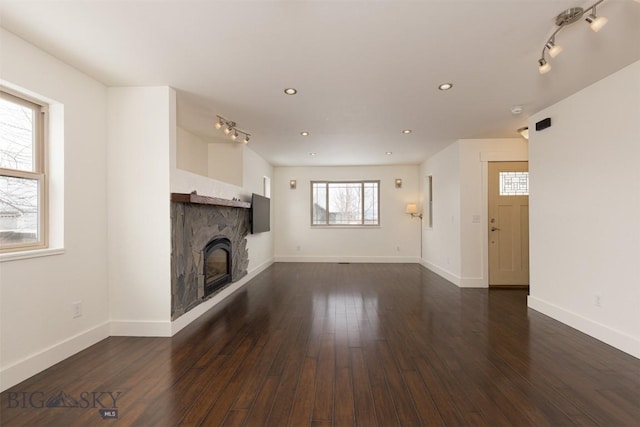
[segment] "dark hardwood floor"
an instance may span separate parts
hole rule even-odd
[[[87,426],[91,425],[188,426],[244,425],[249,426],[370,426],[421,425],[524,426],[565,425],[638,426],[640,421],[640,361],[526,307],[526,290],[460,289],[416,264],[275,264],[230,298],[172,338],[110,337],[1,394],[1,426]],[[117,409],[117,419],[103,419],[100,410]],[[45,407],[49,400],[53,404],[79,407]]]

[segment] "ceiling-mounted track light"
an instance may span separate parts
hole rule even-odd
[[[599,0],[591,6],[585,9],[580,7],[570,8],[560,13],[556,18],[556,23],[557,27],[543,47],[540,59],[538,61],[538,69],[541,75],[550,71],[551,66],[547,61],[545,57],[545,51],[548,51],[550,57],[554,58],[562,51],[562,47],[556,43],[555,37],[565,27],[578,21],[586,15],[585,20],[590,24],[590,28],[597,33],[608,21],[606,17],[602,16],[597,16],[596,11],[596,6],[606,0]]]
[[[215,125],[214,125],[216,129],[223,129],[224,135],[231,135],[232,140],[236,141],[240,135],[244,135],[242,142],[246,145],[249,141],[250,134],[244,131],[237,128],[236,122],[228,120],[221,116],[217,115],[218,120]]]

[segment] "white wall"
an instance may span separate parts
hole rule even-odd
[[[197,174],[205,176],[209,176],[208,163],[208,144],[198,137],[182,128],[177,127],[177,143],[176,156],[177,168],[182,169]]]
[[[208,151],[207,155],[208,163],[208,176],[212,178],[238,186],[243,187],[243,159],[245,151],[244,144],[238,142],[226,140],[217,142],[214,140],[208,142]]]
[[[640,61],[629,66],[531,117],[529,126],[549,116],[553,126],[541,132],[530,132],[530,227],[531,281],[529,306],[640,358],[640,165]],[[596,296],[601,297],[601,307],[596,306]]]
[[[32,91],[35,95],[54,101],[56,111],[51,118],[58,141],[49,155],[57,174],[53,183],[54,203],[64,203],[64,209],[57,213],[59,222],[52,231],[54,246],[59,247],[64,243],[64,249],[43,253],[56,255],[8,261],[5,255],[0,263],[0,389],[5,389],[108,336],[108,296],[106,262],[107,255],[106,208],[106,106],[107,90],[104,86],[4,30],[0,29],[0,48],[2,59],[0,78],[3,82]],[[82,317],[72,319],[72,303],[76,301],[82,301]]]
[[[422,164],[420,174],[423,186],[426,190],[427,176],[432,175],[433,207],[433,228],[423,228],[423,251],[422,263],[428,268],[456,284],[460,286],[461,270],[460,225],[460,166],[459,143],[455,142],[437,153]],[[427,194],[422,199],[427,200]]]
[[[170,146],[175,144],[175,92],[169,87],[119,87],[108,89],[108,164],[109,294],[112,335],[152,335],[171,336],[170,313],[171,284],[170,274],[171,238],[170,215]]]
[[[194,134],[178,126],[177,131],[176,168],[239,187],[243,187],[243,164],[244,144],[221,138],[205,138]]]
[[[271,208],[271,227],[272,231],[253,235],[251,233],[247,238],[247,245],[249,253],[249,263],[248,270],[250,273],[266,268],[273,262],[274,256],[274,234],[275,234],[273,217],[274,213],[274,204],[280,203],[277,198],[272,197]],[[244,186],[242,193],[247,200],[250,200],[251,193],[264,195],[263,177],[273,178],[274,174],[274,170],[272,166],[245,145],[243,158],[244,166],[243,178]]]
[[[421,167],[424,191],[429,174],[433,177],[433,205],[434,215],[433,228],[423,229],[423,265],[461,287],[488,287],[488,237],[487,232],[488,214],[488,161],[527,161],[528,142],[521,138],[513,139],[470,139],[457,141],[428,159]]]
[[[275,230],[275,261],[320,262],[416,262],[419,258],[420,220],[409,216],[405,211],[406,204],[419,202],[419,169],[418,165],[399,166],[345,167],[276,167],[272,184],[275,203],[273,223]],[[311,191],[310,184],[311,180],[380,180],[380,227],[368,229],[354,228],[311,228],[310,223],[310,209]],[[404,181],[401,189],[395,188],[395,178],[400,178]],[[297,188],[291,191],[289,184],[290,179],[297,180]]]

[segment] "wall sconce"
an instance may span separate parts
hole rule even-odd
[[[412,219],[414,217],[419,217],[421,220],[423,217],[422,213],[418,213],[417,206],[418,205],[414,204],[411,203],[406,205],[406,209],[405,211],[406,213],[411,215]]]
[[[290,189],[296,189],[297,184],[296,180],[291,180],[289,181]]]
[[[402,186],[402,179],[395,179],[395,187],[397,188],[401,188]]]

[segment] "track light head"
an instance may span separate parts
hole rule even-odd
[[[554,40],[552,39],[547,42],[546,47],[548,49],[549,55],[550,57],[554,58],[558,56],[562,51],[563,50],[562,46],[556,44]]]
[[[249,140],[249,135],[245,135],[245,139],[244,137],[243,142],[245,144],[248,144]]]
[[[235,130],[231,136],[231,139],[235,141],[238,137],[238,132],[236,131]]]
[[[216,122],[215,127],[217,129],[221,129],[224,124],[224,120],[222,118],[218,117],[218,121]]]
[[[229,135],[231,132],[231,126],[230,128],[228,124],[224,129],[223,131],[225,135]]]
[[[590,28],[595,32],[598,32],[607,24],[608,20],[607,18],[603,16],[599,16],[599,17],[595,15],[595,6],[593,12],[593,13],[589,14],[585,19],[589,24]]]
[[[551,69],[551,66],[544,58],[540,58],[538,62],[539,63],[539,67],[538,70],[540,74],[544,74],[548,73]]]

